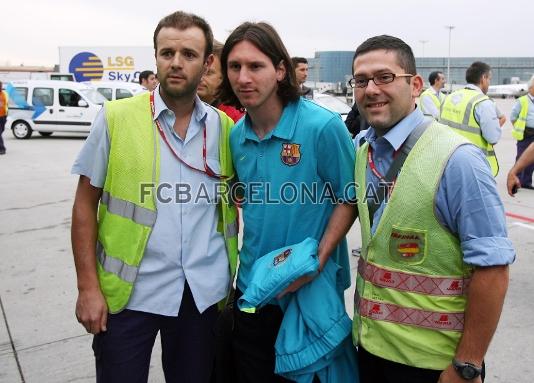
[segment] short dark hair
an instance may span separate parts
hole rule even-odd
[[[154,72],[150,70],[144,70],[146,71],[142,71],[139,76],[139,84],[142,84],[143,79],[144,80],[148,80],[148,78],[152,75],[154,75]]]
[[[308,64],[308,60],[306,58],[302,57],[292,57],[292,62],[295,68],[296,67],[299,65],[297,64]]]
[[[487,74],[491,71],[491,67],[487,64],[483,62],[477,61],[472,63],[470,67],[466,71],[466,82],[470,84],[480,84],[483,75]]]
[[[203,31],[206,42],[204,56],[205,60],[213,51],[213,34],[210,26],[204,19],[196,15],[179,11],[177,11],[161,19],[154,32],[153,41],[155,52],[157,55],[157,36],[162,28],[175,28],[179,30],[184,30],[193,27],[198,27]]]
[[[428,78],[430,85],[434,85],[440,74],[443,74],[443,72],[439,71],[434,71],[432,72],[431,72]]]
[[[227,61],[230,53],[234,46],[243,41],[248,41],[263,53],[270,58],[272,63],[276,68],[281,62],[284,66],[286,71],[285,77],[278,84],[277,94],[281,99],[284,106],[290,102],[298,100],[300,93],[297,83],[293,64],[287,51],[280,37],[274,28],[270,24],[263,22],[256,23],[246,22],[236,28],[227,39],[224,45],[221,56],[221,64],[223,75],[223,81],[221,85],[221,96],[223,103],[232,105],[238,108],[242,108],[242,106],[232,89],[227,74]]]
[[[415,75],[417,74],[416,69],[415,58],[411,47],[402,40],[396,37],[387,35],[382,35],[378,36],[375,36],[368,39],[358,46],[353,57],[352,65],[358,56],[372,51],[379,50],[394,51],[397,55],[397,63],[406,73]]]

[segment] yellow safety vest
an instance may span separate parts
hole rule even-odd
[[[127,305],[147,243],[149,236],[156,221],[157,213],[155,198],[155,191],[159,181],[160,161],[159,135],[152,120],[148,92],[134,97],[106,103],[106,116],[110,141],[110,149],[107,173],[98,212],[97,268],[101,288],[111,313],[119,312]],[[229,198],[221,198],[218,229],[224,236],[230,267],[229,273],[232,281],[235,274],[238,254],[237,245],[237,210]],[[229,148],[229,135],[233,122],[225,113],[219,112],[221,123],[221,136],[219,142],[221,174],[229,180],[234,176],[234,171]],[[140,192],[141,184],[148,185],[149,195]],[[228,182],[224,181],[227,188],[229,194]]]
[[[425,105],[422,101],[425,97],[429,97],[439,112],[441,108],[441,104],[444,98],[442,94],[440,93],[439,92],[440,97],[438,98],[435,93],[434,88],[430,87],[425,90],[422,94],[421,92],[419,105],[423,114],[433,117],[429,111],[425,109]]]
[[[512,133],[513,138],[519,141],[523,140],[524,136],[524,132],[526,127],[526,123],[527,119],[529,99],[526,94],[518,99],[521,109],[519,115],[517,119],[514,123]]]
[[[465,88],[456,91],[447,96],[443,103],[439,122],[454,128],[456,132],[467,138],[475,145],[483,151],[490,166],[494,177],[498,174],[499,167],[495,152],[492,144],[488,143],[482,135],[481,129],[479,124],[475,118],[474,111],[477,104],[485,100],[489,100],[489,97],[473,89]]]
[[[384,359],[411,366],[429,369],[442,370],[450,364],[462,334],[466,304],[466,288],[472,272],[472,268],[463,262],[463,256],[458,238],[444,228],[435,215],[435,198],[443,172],[451,155],[458,146],[468,143],[466,139],[454,133],[444,125],[434,122],[421,136],[406,159],[374,234],[372,234],[365,187],[357,187],[357,199],[362,239],[362,249],[356,282],[353,342],[362,346],[369,352]],[[364,143],[357,151],[355,178],[357,185],[367,185],[366,175],[368,148],[368,143]]]

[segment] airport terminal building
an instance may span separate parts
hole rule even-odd
[[[534,57],[450,57],[450,82],[453,84],[465,84],[465,73],[467,68],[475,61],[483,61],[491,66],[493,75],[492,81],[492,85],[508,84],[516,82],[527,82],[534,74]],[[344,87],[351,74],[354,51],[320,51],[315,53],[315,58],[308,58],[309,66],[308,82],[316,82],[342,83]],[[441,71],[447,74],[447,57],[426,57],[422,58],[416,58],[416,63],[418,71],[427,83],[430,72],[437,70]]]

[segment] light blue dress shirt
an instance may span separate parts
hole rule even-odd
[[[473,145],[462,145],[456,149],[449,159],[439,186],[436,199],[436,215],[439,221],[459,238],[465,263],[476,266],[486,266],[510,264],[515,260],[515,252],[508,237],[503,205],[496,188],[496,183],[484,154]],[[412,113],[408,115],[382,137],[378,137],[372,127],[359,133],[354,140],[357,146],[362,138],[369,142],[373,149],[373,159],[380,174],[386,174],[392,164],[394,151],[398,150],[412,131],[426,119],[418,107]],[[372,233],[375,233],[385,207],[384,201],[373,217]],[[367,166],[366,179],[378,188],[379,180]]]
[[[528,107],[526,125],[526,127],[533,128],[534,128],[534,97],[529,94],[527,96],[529,100]],[[517,120],[519,116],[521,108],[520,102],[518,100],[514,105],[511,112],[510,116],[510,120],[513,121]]]
[[[354,148],[347,130],[339,115],[301,97],[285,106],[279,121],[274,129],[260,140],[252,128],[250,119],[248,115],[237,123],[230,134],[230,147],[235,168],[240,181],[245,185],[246,200],[242,205],[244,228],[237,285],[241,291],[245,291],[249,283],[252,266],[257,259],[275,249],[301,242],[309,236],[320,242],[338,200],[354,200]],[[342,269],[343,288],[350,286],[350,269],[347,244],[344,238],[330,256]]]
[[[157,198],[157,219],[148,241],[131,297],[127,305],[128,309],[169,316],[178,316],[185,282],[189,284],[198,310],[202,312],[225,297],[229,283],[229,267],[223,235],[217,232],[218,213],[215,200],[217,180],[187,167],[176,159],[160,135],[160,184],[170,184],[161,189],[161,198]],[[220,173],[219,150],[220,118],[215,109],[196,98],[193,113],[184,141],[173,130],[175,119],[174,113],[167,107],[159,94],[159,86],[155,92],[155,116],[159,121],[170,143],[183,160],[198,169],[204,169],[202,150],[204,125],[207,130],[207,163],[214,172]],[[105,114],[103,108],[96,118],[89,136],[73,166],[72,173],[87,176],[93,186],[103,188],[106,176],[110,146]],[[194,198],[188,202],[179,202],[188,195]],[[191,193],[184,192],[190,187]]]
[[[502,134],[502,130],[500,126],[495,105],[491,99],[487,99],[476,104],[474,110],[474,116],[481,129],[482,135],[487,142],[491,144],[496,144],[500,139]],[[474,84],[467,84],[466,88],[468,88],[477,91],[482,94],[482,90]]]

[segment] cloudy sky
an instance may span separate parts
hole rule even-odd
[[[315,51],[334,50],[353,50],[366,38],[379,34],[391,34],[401,38],[411,45],[416,56],[446,57],[448,53],[449,30],[444,26],[452,24],[451,57],[534,56],[534,41],[531,27],[534,22],[534,2],[525,0],[490,1],[474,0],[384,0],[376,1],[322,0],[265,0],[261,1],[203,0],[151,0],[147,1],[133,0],[5,0],[2,5],[2,15],[0,23],[0,65],[52,65],[59,62],[58,46],[151,46],[153,30],[162,17],[178,9],[199,14],[210,23],[217,39],[224,40],[232,29],[244,21],[268,21],[278,30],[291,55],[313,57]]]

